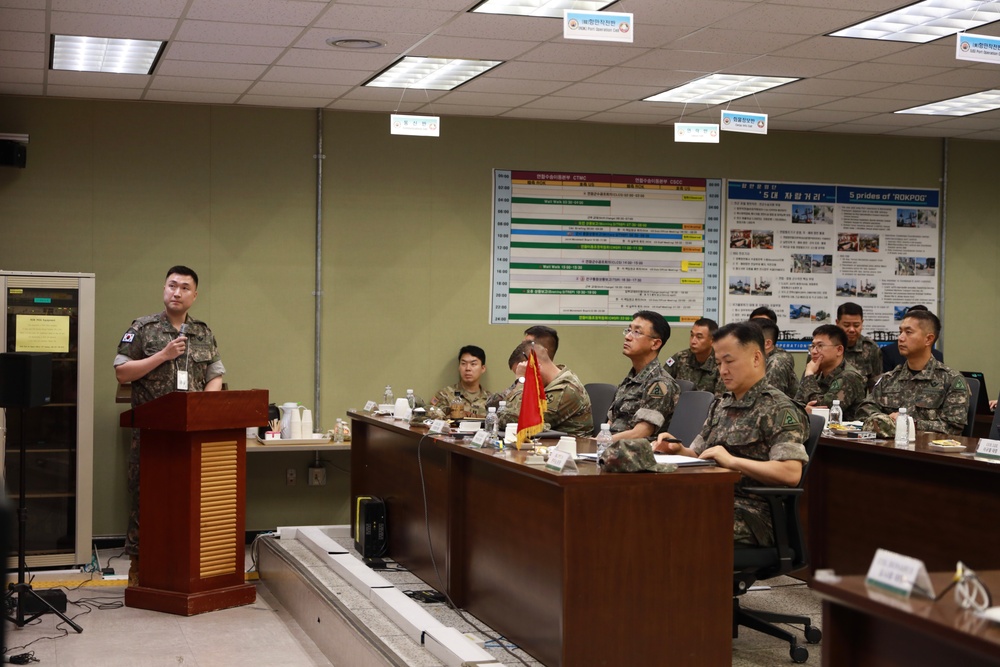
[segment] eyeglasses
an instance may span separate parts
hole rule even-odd
[[[632,336],[633,338],[646,337],[656,339],[660,339],[656,336],[646,334],[641,331],[635,330],[629,328],[625,328],[622,333],[625,337]]]
[[[814,343],[809,345],[808,349],[811,351],[816,351],[821,350],[825,347],[839,347],[839,345],[827,344],[818,343]]]

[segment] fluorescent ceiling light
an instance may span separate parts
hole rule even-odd
[[[601,0],[485,0],[469,12],[544,17],[562,18],[566,9],[582,11],[599,11],[613,4],[616,0],[607,1]]]
[[[699,103],[711,106],[720,104],[799,80],[798,78],[713,74],[644,99],[644,101],[657,102]]]
[[[924,0],[832,33],[829,36],[924,43],[1000,20],[1000,3],[969,0]]]
[[[994,110],[1000,108],[1000,90],[991,90],[981,92],[897,111],[894,113],[907,114],[937,115],[952,116],[964,116]]]
[[[502,63],[502,61],[415,57],[406,56],[389,67],[364,84],[365,86],[399,88],[408,88],[438,90],[451,90]]]
[[[166,43],[162,41],[75,36],[53,35],[51,63],[50,68],[54,70],[64,70],[94,72],[102,72],[150,75]]]

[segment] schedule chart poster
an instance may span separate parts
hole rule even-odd
[[[722,182],[718,179],[583,173],[494,170],[494,191],[491,323],[594,324],[628,322],[635,311],[647,309],[659,312],[671,323],[690,323],[703,316],[717,318],[719,309]]]
[[[939,194],[938,190],[811,184],[728,181],[726,218],[727,258],[726,322],[745,319],[753,308],[766,304],[779,314],[779,325],[789,338],[809,338],[817,325],[835,322],[837,306],[849,300],[864,307],[864,333],[878,340],[895,340],[899,322],[908,307],[920,303],[935,311],[938,297],[939,221]]]

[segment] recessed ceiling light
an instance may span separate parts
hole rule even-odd
[[[502,63],[502,61],[438,58],[406,56],[381,72],[364,84],[365,86],[399,88],[409,88],[439,90],[451,90]]]
[[[60,70],[150,75],[166,45],[165,41],[58,35],[53,35],[51,52],[50,69]]]
[[[385,42],[374,39],[364,38],[340,37],[331,37],[326,40],[327,44],[334,47],[348,49],[367,49],[378,48],[385,46]]]
[[[658,102],[697,103],[709,105],[716,105],[799,80],[795,78],[779,77],[713,74],[644,99],[643,101]]]
[[[907,114],[937,115],[952,116],[964,116],[993,110],[1000,109],[1000,90],[991,90],[949,99],[897,111],[894,113]]]
[[[469,11],[469,12],[544,17],[562,18],[566,9],[582,11],[599,11],[613,4],[616,0],[607,1],[603,0],[485,0]]]
[[[1000,20],[1000,3],[969,0],[925,0],[881,15],[833,33],[829,36],[924,43]]]

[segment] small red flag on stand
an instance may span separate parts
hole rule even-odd
[[[535,351],[532,349],[529,356],[518,420],[518,430],[516,440],[516,447],[519,451],[523,442],[538,433],[544,431],[544,416],[547,406],[544,384],[541,378]]]

